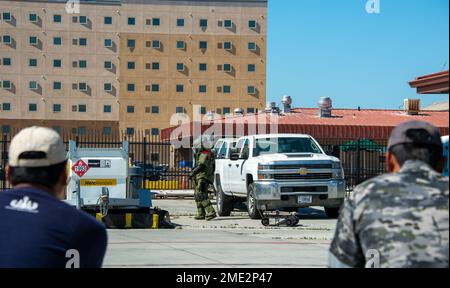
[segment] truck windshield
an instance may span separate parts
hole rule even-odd
[[[307,153],[322,154],[320,149],[311,138],[297,138],[293,137],[291,138],[266,138],[256,139],[255,146],[253,152],[254,157],[262,155],[281,153]]]

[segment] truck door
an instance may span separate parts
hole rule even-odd
[[[243,165],[246,159],[241,159],[234,161],[230,161],[229,167],[230,175],[228,179],[230,180],[230,188],[233,193],[238,196],[242,196],[246,197],[247,191],[245,175],[243,175]],[[248,158],[250,150],[250,140],[248,138],[240,140],[237,147],[242,158]]]
[[[220,147],[218,147],[216,159],[216,173],[220,175],[220,183],[223,191],[225,192],[229,192],[230,190],[229,181],[226,180],[229,178],[229,173],[228,164],[230,160],[228,154],[229,146],[227,141],[224,141]]]

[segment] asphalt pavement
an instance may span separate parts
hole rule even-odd
[[[322,208],[314,207],[300,210],[300,221],[297,227],[264,227],[259,220],[251,220],[243,210],[233,212],[230,217],[219,217],[212,221],[199,221],[192,219],[196,212],[194,200],[154,200],[154,205],[170,212],[172,222],[178,225],[174,230],[108,230],[109,239],[108,250],[104,263],[104,267],[228,267],[232,268],[241,267],[326,267],[328,248],[334,232],[336,220],[327,218]]]

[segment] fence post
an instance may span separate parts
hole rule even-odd
[[[1,168],[3,171],[5,178],[4,180],[2,176],[1,183],[1,188],[2,190],[6,189],[6,169],[7,151],[7,145],[8,141],[7,134],[4,134],[3,137],[2,144],[1,161],[2,163]]]
[[[146,165],[147,161],[146,156],[147,148],[146,150],[147,142],[147,135],[144,134],[143,143],[143,158],[144,180],[144,184],[147,178],[147,167]]]
[[[357,180],[355,184],[358,185],[360,183],[360,179],[361,159],[361,150],[360,143],[361,143],[359,139],[357,141],[357,161],[356,169],[357,167],[356,180]]]

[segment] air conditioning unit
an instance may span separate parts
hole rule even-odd
[[[404,111],[409,115],[418,115],[420,111],[420,99],[404,99]]]

